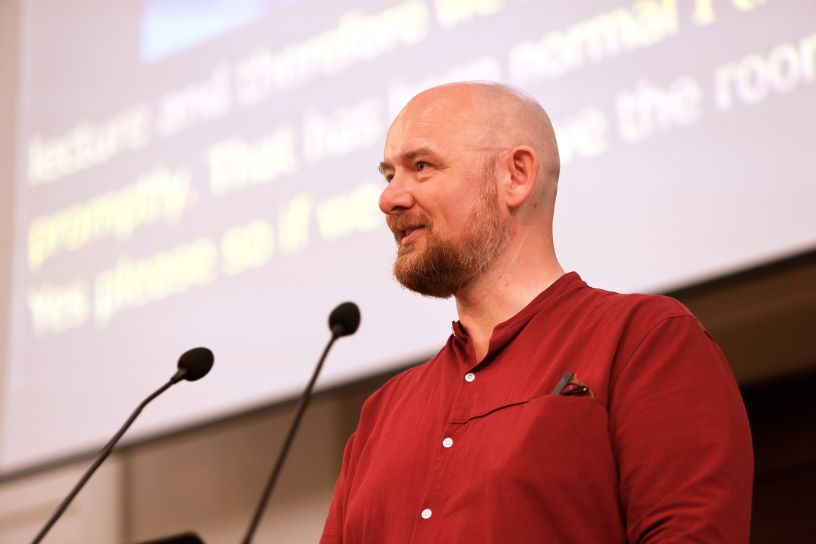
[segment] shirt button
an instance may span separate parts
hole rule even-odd
[[[465,375],[465,381],[469,383],[475,381],[476,377],[474,373],[470,372]]]
[[[449,437],[446,437],[442,442],[443,447],[448,448],[450,448],[453,444],[453,439]]]
[[[422,518],[427,520],[428,519],[432,516],[432,512],[431,509],[426,508],[421,512],[421,516]]]

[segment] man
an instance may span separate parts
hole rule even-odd
[[[622,295],[589,287],[574,273],[565,274],[556,258],[552,236],[552,220],[559,169],[558,151],[551,124],[541,105],[520,92],[497,84],[462,83],[433,88],[418,95],[402,110],[388,131],[381,171],[388,183],[379,202],[399,246],[393,274],[405,287],[431,297],[454,297],[459,318],[447,343],[434,358],[393,378],[365,403],[357,429],[348,443],[322,543],[485,542],[503,543],[748,542],[753,463],[748,422],[732,373],[717,346],[687,309],[671,298],[642,295]]]

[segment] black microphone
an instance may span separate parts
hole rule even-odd
[[[189,381],[195,381],[206,375],[212,367],[215,358],[209,349],[202,347],[198,347],[185,352],[178,361],[178,371],[172,376],[168,382],[149,396],[138,406],[125,423],[101,451],[95,461],[85,473],[55,511],[33,540],[31,544],[38,544],[61,516],[79,492],[98,468],[110,454],[114,447],[141,412],[146,405],[170,387],[183,379]]]
[[[250,544],[271,494],[300,422],[310,399],[312,390],[329,350],[338,338],[354,334],[359,326],[361,317],[358,306],[351,302],[345,302],[334,308],[329,317],[329,326],[332,336],[327,344],[303,393],[295,415],[282,446],[271,474],[262,493],[244,539],[242,540],[242,544]]]
[[[331,313],[329,317],[329,327],[334,337],[338,337],[347,336],[355,333],[359,326],[361,318],[359,309],[356,304],[349,302],[344,302],[336,307]]]
[[[180,357],[177,365],[178,369],[177,373],[169,380],[174,384],[183,379],[189,381],[196,381],[202,378],[211,370],[214,360],[213,353],[207,348],[199,347],[188,350]]]

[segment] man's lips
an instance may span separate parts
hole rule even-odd
[[[418,225],[405,228],[398,231],[398,240],[401,246],[404,246],[411,243],[418,237],[420,232],[425,229],[423,225]]]
[[[429,223],[424,217],[418,216],[400,215],[387,216],[387,222],[389,227],[393,234],[398,247],[402,248],[416,240],[422,231],[429,227]]]
[[[409,244],[419,236],[419,232],[425,228],[425,224],[423,221],[402,216],[389,218],[388,225],[394,234],[394,239],[400,247]]]

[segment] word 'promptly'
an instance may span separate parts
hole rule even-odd
[[[63,252],[76,251],[93,242],[111,238],[122,240],[130,236],[136,228],[163,220],[167,223],[179,222],[183,212],[193,199],[190,172],[184,168],[172,170],[164,166],[159,166],[136,182],[119,189],[102,194],[87,201],[53,213],[34,218],[29,226],[27,252],[29,270],[36,271],[49,259]]]

